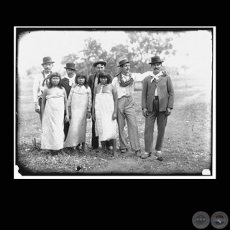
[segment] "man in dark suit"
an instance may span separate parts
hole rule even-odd
[[[98,83],[99,83],[98,80],[99,71],[103,71],[104,70],[107,63],[105,62],[107,61],[100,60],[95,62],[94,61],[93,67],[96,69],[96,73],[94,75],[90,75],[88,81],[88,85],[90,86],[92,94],[92,104],[95,97],[95,95],[94,91]],[[91,145],[92,149],[97,149],[99,147],[99,143],[98,136],[96,136],[95,131],[95,120],[92,119],[92,141]],[[110,146],[110,145],[109,141],[106,141],[106,146],[109,150]],[[108,83],[111,83],[112,81],[112,77],[109,75]]]
[[[153,56],[150,63],[153,70],[152,76],[148,76],[143,80],[142,95],[142,99],[141,103],[143,116],[145,117],[145,128],[144,135],[145,149],[145,153],[140,157],[143,159],[148,158],[152,153],[153,138],[154,126],[155,121],[157,120],[157,124],[158,130],[157,139],[155,148],[156,152],[155,154],[158,160],[163,160],[163,156],[161,152],[164,137],[165,129],[167,122],[167,117],[170,115],[173,108],[174,100],[174,90],[170,76],[168,76],[166,72],[161,71],[163,59],[162,61],[159,56]]]
[[[63,77],[61,81],[61,85],[65,88],[67,96],[67,100],[69,95],[69,94],[72,87],[75,83],[76,70],[75,65],[74,63],[66,63],[66,67],[64,67],[66,70],[67,76]],[[64,129],[65,139],[65,141],[68,133],[69,127],[69,124],[70,126],[69,122],[64,122]],[[65,115],[64,116],[65,118]]]

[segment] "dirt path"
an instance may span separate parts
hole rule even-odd
[[[19,133],[20,135],[19,140],[22,144],[19,145],[18,154],[17,154],[20,167],[27,169],[33,174],[52,174],[89,175],[143,175],[147,176],[168,175],[201,175],[203,169],[212,169],[211,144],[211,100],[205,89],[201,87],[191,87],[185,90],[175,90],[175,102],[174,109],[168,120],[163,148],[164,160],[160,161],[156,160],[154,156],[143,160],[134,155],[130,156],[125,156],[120,153],[118,158],[114,158],[109,155],[104,155],[100,152],[91,151],[84,155],[80,154],[76,155],[68,154],[54,156],[50,156],[42,153],[36,149],[30,144],[32,137],[36,137],[39,141],[39,122],[35,123],[31,117],[37,115],[32,112],[30,117],[26,117],[25,113],[18,119],[21,124]],[[135,91],[136,112],[137,116],[140,137],[140,141],[142,152],[144,151],[144,119],[141,113],[140,99],[141,91]],[[87,126],[87,138],[86,143],[90,143],[91,137],[91,121],[89,120]],[[155,127],[153,147],[154,146],[157,132]],[[34,126],[33,130],[29,129],[27,123],[31,123],[30,128]],[[20,111],[26,110],[26,107],[22,107]],[[21,140],[28,140],[23,142]]]

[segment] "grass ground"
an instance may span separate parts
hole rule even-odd
[[[203,169],[209,169],[212,171],[212,134],[211,129],[212,115],[211,84],[202,80],[191,78],[187,78],[187,88],[183,80],[174,78],[175,94],[175,102],[173,111],[168,120],[163,148],[164,156],[164,161],[157,161],[153,156],[144,160],[134,156],[125,156],[119,153],[119,158],[114,158],[101,152],[90,151],[86,154],[60,154],[55,156],[51,156],[41,152],[37,147],[33,146],[32,141],[35,137],[39,148],[40,142],[40,135],[41,131],[39,118],[38,114],[34,112],[34,105],[32,95],[32,80],[22,80],[18,82],[17,103],[16,142],[16,147],[15,157],[16,163],[19,167],[19,172],[24,175],[72,175],[76,176],[99,175],[139,175],[152,176],[167,175],[171,176],[176,175],[201,175]],[[140,99],[141,95],[141,91],[137,90],[134,95],[142,151],[144,151],[144,118],[141,113]],[[86,143],[90,146],[91,138],[91,120],[88,119]],[[154,138],[154,145],[156,140],[157,131],[155,127]],[[117,138],[117,148],[119,143]]]

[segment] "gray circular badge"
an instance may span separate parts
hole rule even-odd
[[[222,229],[226,227],[228,223],[228,216],[226,215],[227,214],[221,211],[218,211],[214,213],[211,218],[211,222],[212,226],[216,228],[217,229]]]
[[[199,229],[203,229],[207,227],[208,226],[210,222],[210,218],[208,214],[206,212],[200,211],[198,212],[197,212],[193,215],[192,220],[193,225],[197,228]]]

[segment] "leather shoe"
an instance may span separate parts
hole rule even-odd
[[[142,157],[140,158],[145,159],[151,156],[151,151],[150,153],[146,153],[146,152],[140,156]]]
[[[135,154],[139,157],[143,156],[142,155],[141,150],[137,150],[136,152],[135,150]]]
[[[122,153],[126,153],[127,149],[121,149],[120,152]]]

